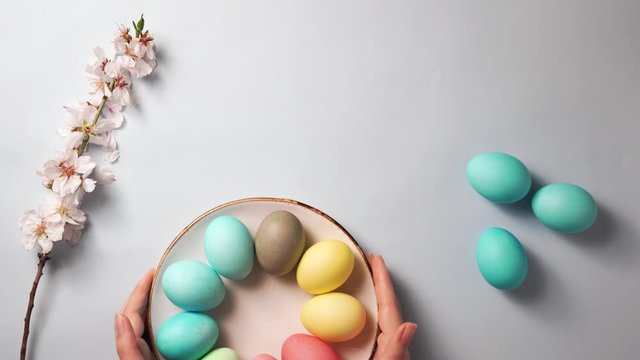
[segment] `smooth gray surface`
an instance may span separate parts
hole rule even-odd
[[[85,96],[84,68],[95,45],[108,46],[115,22],[127,22],[144,10],[148,26],[156,33],[160,64],[152,79],[134,85],[138,107],[127,112],[127,125],[118,134],[123,158],[114,167],[119,181],[90,195],[85,207],[92,224],[79,247],[56,246],[38,295],[31,346],[31,359],[113,359],[112,319],[139,276],[158,261],[167,244],[192,219],[213,205],[247,196],[278,196],[295,198],[324,210],[346,226],[369,251],[385,254],[408,318],[420,324],[412,352],[414,359],[636,359],[640,351],[640,250],[639,235],[640,193],[637,186],[640,164],[640,1],[249,1],[176,2],[161,5],[154,1],[39,2],[0,0],[0,126],[2,158],[0,221],[4,234],[0,250],[2,304],[0,359],[17,358],[24,310],[35,269],[35,253],[26,253],[19,245],[18,217],[28,208],[36,206],[44,192],[34,171],[62,144],[55,131],[66,118],[61,105]],[[567,237],[543,228],[525,205],[496,206],[480,198],[467,184],[463,167],[476,152],[495,149],[513,153],[527,164],[539,182],[572,181],[590,190],[600,205],[601,217],[589,233]],[[531,257],[530,275],[522,289],[509,294],[494,290],[483,281],[475,265],[475,240],[489,226],[505,226],[520,238]]]

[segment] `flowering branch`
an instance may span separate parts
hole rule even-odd
[[[113,43],[115,52],[113,58],[108,58],[100,47],[94,49],[95,61],[87,67],[91,99],[64,107],[69,114],[66,126],[58,131],[64,138],[64,150],[55,158],[47,161],[38,173],[42,178],[43,185],[49,189],[40,207],[27,211],[20,220],[22,235],[22,245],[28,250],[33,249],[36,243],[41,247],[38,257],[39,261],[35,279],[30,293],[24,325],[20,359],[26,358],[30,322],[36,293],[45,264],[49,259],[54,242],[65,240],[71,245],[75,245],[79,242],[86,223],[86,215],[80,208],[84,195],[93,191],[97,185],[109,184],[116,180],[110,169],[99,167],[90,155],[84,155],[90,143],[102,147],[105,162],[114,163],[119,157],[116,140],[113,134],[114,130],[120,128],[124,120],[121,112],[124,107],[130,104],[130,91],[132,80],[149,75],[156,66],[154,39],[144,27],[144,19],[142,15],[137,22],[133,22],[135,36],[129,35],[130,29],[122,25],[118,29]]]

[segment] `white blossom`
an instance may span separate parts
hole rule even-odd
[[[50,192],[45,197],[42,206],[41,206],[45,214],[50,214],[48,218],[52,221],[57,222],[61,221],[65,223],[76,225],[81,224],[86,220],[85,213],[77,207],[80,205],[79,198],[80,191],[63,197],[60,197],[57,193]]]
[[[77,149],[83,140],[87,139],[89,143],[97,144],[102,146],[106,146],[108,142],[107,135],[109,132],[120,127],[123,122],[123,115],[119,112],[103,111],[103,115],[96,120],[97,108],[91,103],[86,102],[73,106],[69,106],[65,107],[70,115],[65,128],[59,130],[59,134],[64,137],[65,148],[69,150],[73,149]]]
[[[130,73],[133,78],[140,78],[150,74],[156,65],[155,55],[151,49],[148,56],[147,54],[147,49],[152,47],[142,44],[138,38],[134,38],[129,42],[119,41],[115,41],[114,44],[119,55],[116,60],[116,64]]]
[[[125,76],[118,73],[114,79],[114,86],[112,92],[111,98],[114,102],[118,102],[121,108],[130,104],[130,96],[129,92],[130,86],[130,80]]]
[[[20,220],[20,225],[23,236],[21,241],[24,248],[31,251],[37,242],[41,246],[43,253],[49,253],[53,245],[53,242],[61,240],[64,232],[64,222],[60,221],[54,221],[49,215],[45,213],[43,208],[39,208],[27,211]]]
[[[123,48],[123,44],[128,43],[134,38],[130,35],[130,30],[127,26],[120,24],[116,32],[116,37],[113,41],[114,47],[118,53],[118,49],[119,49]]]
[[[138,39],[139,43],[143,46],[145,51],[144,58],[151,61],[151,60],[155,61],[154,39],[148,30],[144,32],[138,37]]]
[[[99,76],[106,75],[110,78],[114,78],[116,75],[116,68],[115,64],[112,60],[107,57],[104,51],[101,47],[96,47],[93,51],[96,57],[92,63],[87,66],[86,71],[87,73]]]
[[[53,191],[57,193],[62,197],[71,194],[81,187],[86,192],[92,192],[95,187],[95,181],[88,178],[96,165],[90,156],[85,155],[81,156],[77,155],[76,151],[68,150],[57,159],[47,161],[45,164],[41,174],[46,181],[51,181]]]
[[[98,98],[102,99],[103,97],[107,97],[111,96],[111,91],[109,87],[110,83],[110,79],[106,78],[106,74],[89,74],[88,80],[90,87],[90,94],[92,94]]]

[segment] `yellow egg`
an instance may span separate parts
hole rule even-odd
[[[348,245],[341,241],[337,240],[325,240],[317,243],[310,247],[303,255],[298,266],[297,273],[297,281],[299,286],[308,293],[313,294],[323,294],[334,290],[341,286],[350,276],[355,262],[354,255]]]
[[[366,313],[365,309],[357,299],[352,296],[342,293],[335,292],[316,296],[306,302],[301,311],[300,316],[302,322],[305,327],[312,335],[329,342],[341,342],[350,340],[357,336],[365,326],[366,320]]]

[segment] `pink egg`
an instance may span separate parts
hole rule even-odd
[[[277,360],[276,358],[270,355],[266,354],[260,354],[256,356],[251,360]]]
[[[316,337],[304,334],[295,334],[286,339],[282,348],[282,360],[297,360],[301,359],[308,360],[340,360],[339,355],[333,350],[329,344]]]

